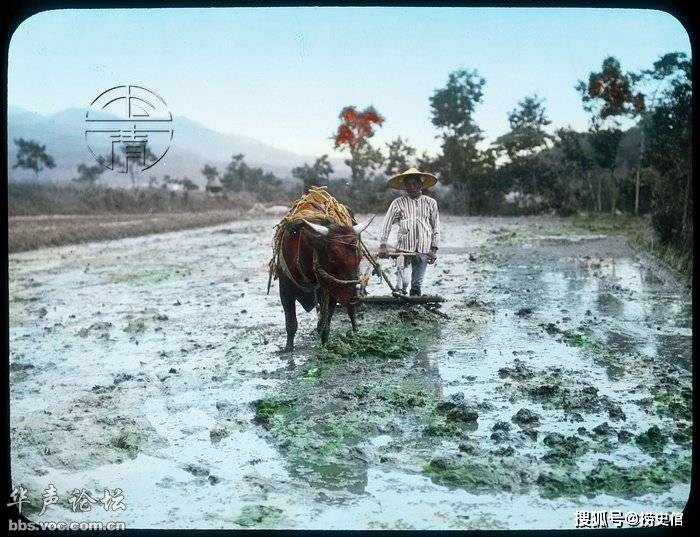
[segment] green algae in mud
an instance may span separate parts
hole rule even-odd
[[[279,397],[271,397],[254,402],[255,412],[255,421],[262,425],[270,425],[275,416],[283,416],[291,411],[295,402],[294,399],[287,399]]]
[[[135,431],[127,430],[123,430],[111,438],[109,442],[112,447],[128,452],[129,455],[134,456],[140,451],[141,445],[144,439],[142,435]]]
[[[137,286],[144,285],[150,285],[160,283],[172,279],[191,276],[191,270],[186,267],[179,267],[145,268],[141,270],[128,272],[119,272],[111,274],[109,278],[112,283],[124,283]]]
[[[308,369],[303,375],[303,378],[308,379],[317,379],[319,378],[321,373],[321,369],[318,367]]]
[[[427,436],[436,437],[451,437],[460,436],[467,428],[461,423],[448,419],[444,416],[433,412],[429,416],[423,429],[423,434]]]
[[[669,459],[658,465],[623,468],[617,466],[607,461],[599,461],[595,468],[586,474],[567,472],[553,472],[540,474],[537,480],[541,496],[545,498],[568,497],[583,495],[591,497],[601,494],[606,494],[628,498],[654,492],[662,492],[669,489],[675,483],[689,483],[691,474],[691,456],[677,456]]]
[[[678,420],[692,421],[692,388],[684,387],[675,390],[671,387],[663,387],[654,393],[653,398],[658,414],[662,416],[668,416]]]
[[[424,357],[416,352],[427,346],[440,335],[440,323],[429,312],[408,308],[385,310],[374,308],[360,312],[359,319],[361,330],[356,333],[334,332],[325,346],[316,347],[303,368],[299,368],[276,397],[257,402],[255,421],[264,426],[288,462],[293,473],[317,487],[361,491],[367,480],[367,458],[359,444],[382,432],[390,435],[396,428],[396,416],[417,426],[421,416],[434,408],[437,398],[436,385],[421,376],[425,370]],[[407,375],[410,360],[421,372],[418,377]],[[388,364],[384,364],[386,358],[401,358]]]
[[[527,480],[517,465],[506,465],[502,460],[498,463],[485,463],[472,460],[460,460],[449,458],[435,458],[422,468],[423,473],[439,484],[458,487],[469,491],[478,493],[514,491],[527,487]]]
[[[262,505],[247,505],[242,508],[240,515],[233,520],[238,526],[262,528],[275,527],[282,521],[282,510],[274,507]]]
[[[692,434],[693,428],[692,424],[684,422],[676,422],[676,431],[673,435],[673,440],[678,444],[689,444],[692,440]]]
[[[377,392],[377,397],[394,407],[402,409],[408,409],[416,407],[422,407],[436,403],[435,384],[421,379],[410,379],[403,379],[397,383],[382,388]]]
[[[602,346],[594,340],[585,334],[579,332],[565,331],[564,334],[566,340],[570,345],[578,347],[587,348],[598,351],[602,350]]]
[[[374,432],[374,426],[356,414],[347,415],[341,412],[337,412],[303,420],[303,422],[289,420],[276,422],[272,429],[292,466],[295,473],[317,485],[334,488],[350,487],[363,481],[362,455],[355,446]]]
[[[361,328],[356,332],[349,331],[332,335],[326,344],[316,349],[316,357],[321,360],[376,358],[391,359],[400,358],[411,352],[426,346],[438,336],[439,325],[433,316],[424,311],[416,309],[401,309],[391,312],[376,310],[371,311],[372,318],[365,314],[360,322]]]

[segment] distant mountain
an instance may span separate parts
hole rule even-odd
[[[289,182],[295,181],[291,175],[291,169],[304,163],[312,164],[317,156],[305,156],[267,145],[250,137],[234,134],[219,133],[197,122],[181,116],[173,118],[174,137],[167,155],[152,168],[141,173],[140,184],[146,184],[151,176],[161,177],[166,174],[180,178],[186,176],[201,186],[206,182],[200,171],[206,163],[212,165],[223,171],[233,155],[241,153],[245,155],[245,161],[249,166],[262,168]],[[11,168],[16,161],[16,146],[12,140],[16,138],[32,139],[46,146],[46,150],[56,161],[56,169],[41,171],[39,179],[54,182],[67,182],[77,175],[76,169],[79,164],[93,164],[94,159],[85,143],[85,109],[71,108],[46,116],[11,105],[8,108],[8,166],[11,181],[31,180],[35,177],[32,171]],[[114,186],[131,184],[129,178],[123,174],[107,171],[101,176],[101,181]],[[349,170],[342,160],[332,160],[336,175],[349,175]]]

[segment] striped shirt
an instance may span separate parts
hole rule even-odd
[[[395,199],[391,203],[383,221],[380,239],[380,244],[386,244],[393,224],[398,224],[397,249],[410,252],[428,253],[431,247],[438,248],[440,236],[438,207],[436,200],[428,196],[422,195],[415,199],[405,195]]]

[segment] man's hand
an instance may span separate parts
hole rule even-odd
[[[428,263],[432,264],[436,261],[437,257],[437,253],[436,255],[437,250],[433,248],[432,247],[430,251],[427,255]]]
[[[378,255],[379,258],[387,258],[388,256],[388,252],[387,245],[385,244],[380,244]]]

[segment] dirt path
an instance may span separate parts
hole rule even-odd
[[[442,309],[451,317],[444,322],[421,310],[365,310],[360,316],[361,331],[353,337],[342,308],[335,313],[328,347],[320,348],[314,334],[315,314],[299,314],[298,351],[291,357],[277,352],[284,342],[283,314],[275,289],[265,295],[273,219],[244,220],[215,227],[13,254],[9,263],[12,478],[29,490],[33,520],[124,520],[129,527],[376,529],[521,528],[571,528],[576,510],[681,511],[689,493],[691,445],[691,317],[689,289],[620,238],[588,235],[563,221],[547,219],[485,219],[446,217],[440,259],[428,272],[424,291],[449,297]],[[113,514],[95,506],[89,513],[73,513],[65,500],[76,487],[100,498],[104,489],[122,488],[127,510]],[[40,517],[41,493],[52,482],[62,500]],[[378,222],[365,235],[376,249]],[[374,278],[369,292],[386,293]]]

